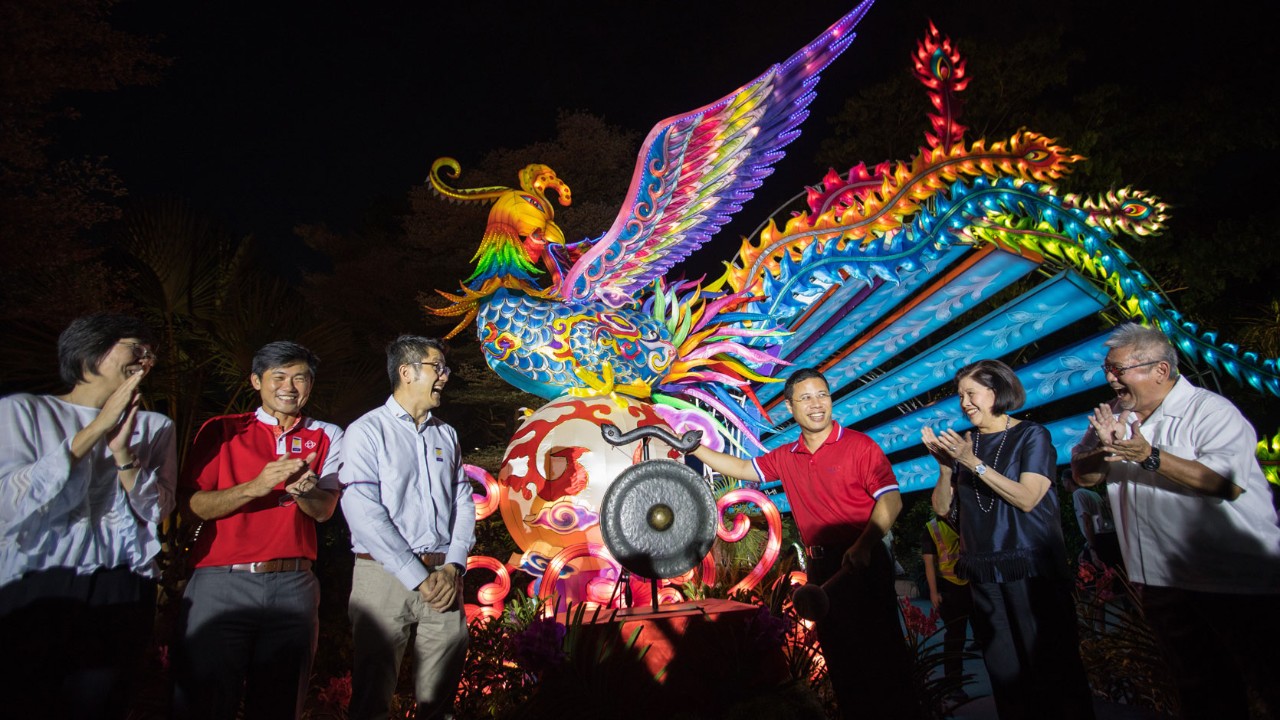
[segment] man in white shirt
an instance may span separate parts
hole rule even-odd
[[[1267,482],[1255,457],[1256,432],[1243,416],[1226,398],[1195,386],[1177,373],[1177,353],[1160,332],[1136,325],[1123,325],[1110,336],[1104,369],[1117,399],[1096,409],[1084,439],[1073,451],[1072,467],[1079,485],[1090,486],[1106,480],[1128,575],[1140,589],[1144,613],[1165,649],[1181,695],[1184,715],[1190,718],[1248,718],[1248,685],[1252,684],[1274,712],[1280,713],[1280,662],[1275,650],[1280,640],[1280,531]]]
[[[471,487],[464,474],[455,430],[434,415],[449,375],[443,343],[435,339],[405,335],[387,346],[387,368],[393,392],[384,405],[362,416],[348,428],[342,447],[346,463],[339,474],[344,488],[341,505],[351,531],[356,556],[349,607],[354,643],[350,716],[353,720],[386,719],[411,628],[415,628],[415,690],[418,718],[448,717],[461,675],[468,639],[461,589],[468,553],[474,541],[476,515]]]
[[[1108,500],[1093,489],[1081,487],[1076,483],[1070,469],[1062,470],[1059,480],[1062,485],[1071,494],[1077,525],[1085,542],[1085,550],[1084,557],[1092,564],[1100,568],[1105,566],[1116,568],[1120,573],[1124,571],[1123,561],[1117,535]]]
[[[150,644],[156,597],[158,526],[172,512],[177,471],[173,423],[163,415],[141,410],[140,383],[155,364],[150,331],[136,318],[116,315],[93,315],[74,320],[58,340],[60,375],[69,391],[61,395],[18,394],[0,399],[0,637],[11,663],[0,679],[3,713],[13,717],[72,717],[123,718],[129,707],[130,689],[141,652]]]

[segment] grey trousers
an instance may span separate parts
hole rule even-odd
[[[255,574],[230,571],[226,568],[197,568],[186,588],[179,619],[179,638],[174,659],[174,717],[235,720],[243,694],[245,720],[277,720],[300,717],[310,683],[310,671],[318,640],[319,580],[309,571]]]
[[[353,632],[352,697],[349,710],[350,720],[386,720],[411,629],[417,628],[414,644],[415,693],[419,718],[449,718],[463,668],[468,640],[467,627],[460,590],[455,608],[440,613],[427,606],[417,591],[408,589],[376,561],[356,558],[348,610]]]

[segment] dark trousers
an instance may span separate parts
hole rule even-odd
[[[310,670],[318,639],[319,581],[310,571],[263,573],[230,572],[223,568],[200,568],[195,571],[185,591],[179,617],[174,664],[174,717],[235,720],[243,695],[245,720],[281,720],[300,717],[310,681]]]
[[[1194,719],[1230,720],[1250,718],[1247,688],[1252,684],[1272,713],[1263,717],[1280,717],[1280,656],[1276,655],[1280,640],[1280,594],[1252,595],[1197,592],[1168,587],[1142,586],[1141,599],[1144,614],[1165,654],[1181,697],[1183,718]]]
[[[844,572],[825,587],[831,605],[827,615],[815,626],[842,717],[849,719],[913,719],[919,717],[912,680],[912,661],[906,648],[894,586],[893,560],[880,542],[872,549],[870,566]],[[843,548],[828,549],[828,555],[810,562],[810,580],[821,584],[840,570]]]
[[[939,577],[937,581],[941,603],[938,612],[944,626],[944,649],[947,655],[944,665],[945,677],[954,680],[958,689],[963,673],[963,652],[968,628],[973,609],[972,595],[968,584],[959,585]]]
[[[141,658],[152,641],[156,596],[155,581],[140,577],[124,566],[78,576],[70,567],[31,572],[0,589],[0,638],[9,669],[0,674],[0,715],[18,718],[124,718],[130,705]]]
[[[1001,720],[1036,718],[1093,719],[1092,697],[1078,652],[1079,645],[1074,604],[1065,580],[1045,576],[1003,583],[970,583],[974,606],[972,621],[992,686],[998,714]]]
[[[1115,569],[1123,575],[1125,572],[1125,568],[1117,534],[1113,532],[1095,534],[1094,540],[1094,548],[1103,563]]]

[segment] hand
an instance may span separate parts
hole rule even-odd
[[[311,469],[310,464],[315,461],[318,453],[314,452],[306,457],[303,461],[304,464],[301,476],[293,482],[285,485],[284,491],[295,498],[297,498],[305,496],[318,485],[319,476]]]
[[[926,427],[922,431],[922,440],[930,452],[939,463],[944,466],[957,462],[966,467],[975,466],[979,461],[972,451],[973,443],[971,432],[967,432],[962,436],[950,429],[945,429],[939,434],[935,434],[931,428]]]
[[[940,468],[948,468],[953,464],[953,459],[942,446],[940,440],[931,428],[925,426],[921,432],[921,440],[926,449],[938,464]]]
[[[1118,441],[1124,438],[1126,426],[1125,416],[1130,414],[1126,412],[1116,414],[1110,404],[1102,403],[1095,409],[1093,414],[1089,419],[1090,426],[1098,439],[1100,446]]]
[[[934,608],[939,609],[942,603],[941,595],[936,591],[930,591],[930,601]]]
[[[461,589],[461,579],[458,575],[455,567],[450,564],[446,564],[429,575],[418,588],[423,600],[429,607],[438,612],[443,612],[453,608]]]
[[[130,446],[130,441],[140,407],[140,396],[136,393],[122,420],[114,430],[107,432],[108,448],[119,465],[126,465],[132,463],[135,459],[132,454]]]
[[[1116,439],[1109,442],[1103,442],[1101,448],[1108,453],[1105,459],[1109,462],[1117,462],[1126,461],[1139,463],[1145,460],[1151,455],[1152,447],[1140,432],[1141,422],[1137,417],[1133,417],[1130,427],[1131,432],[1130,439],[1126,440]]]
[[[308,463],[315,458],[316,453],[312,453],[307,460],[295,458],[284,457],[266,464],[258,476],[248,483],[245,483],[244,491],[251,497],[263,497],[269,494],[278,486],[286,483],[305,472],[309,472]]]
[[[129,377],[108,397],[92,424],[98,425],[102,433],[108,440],[108,448],[120,464],[126,464],[134,459],[128,454],[130,440],[140,405],[141,397],[138,387],[148,371],[144,370]]]
[[[847,566],[856,568],[869,566],[870,562],[870,544],[861,542],[857,542],[847,550],[842,559],[842,563]]]

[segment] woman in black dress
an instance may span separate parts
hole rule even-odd
[[[1048,431],[1038,423],[1013,418],[1006,413],[1022,406],[1026,393],[1012,369],[999,361],[983,360],[962,368],[956,376],[960,408],[975,429],[962,435],[950,428],[936,434],[930,427],[922,430],[922,440],[939,465],[940,476],[931,500],[938,515],[950,515],[959,527],[962,545],[957,574],[970,581],[974,606],[973,627],[986,664],[1000,718],[1093,718],[1091,695],[1079,656],[1075,611],[1057,498],[1050,479],[1055,476],[1057,455]]]

